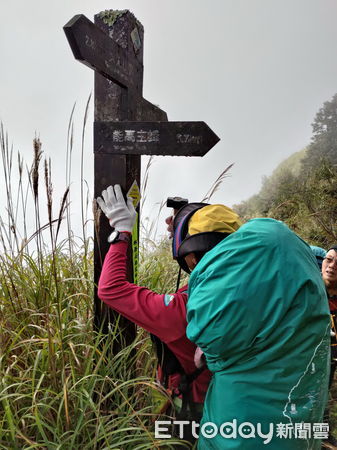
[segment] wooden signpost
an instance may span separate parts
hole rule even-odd
[[[94,155],[94,194],[96,199],[108,185],[120,184],[126,193],[135,182],[140,186],[140,155],[165,155],[202,156],[220,140],[204,122],[168,122],[166,113],[142,97],[143,80],[143,27],[133,14],[127,11],[105,11],[95,15],[95,24],[83,15],[76,15],[63,27],[75,58],[95,71]],[[110,232],[108,221],[101,220],[95,230],[94,267],[95,286],[97,285],[104,257],[108,250],[107,236]],[[95,329],[102,327],[104,332],[108,332],[109,324],[114,322],[115,315],[98,299],[95,291]],[[124,337],[129,344],[135,336],[135,327],[125,319],[123,323],[125,328]],[[130,246],[128,273],[128,280],[133,282],[132,246]]]

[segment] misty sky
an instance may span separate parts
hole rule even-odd
[[[311,124],[318,109],[337,92],[337,2],[333,0],[157,0],[117,0],[113,1],[93,0],[17,0],[11,3],[1,0],[0,55],[0,116],[15,151],[20,151],[27,160],[31,160],[31,143],[35,133],[40,136],[45,154],[52,159],[55,193],[61,197],[65,182],[65,156],[68,121],[73,105],[76,101],[75,123],[73,215],[76,209],[78,177],[81,131],[86,101],[93,88],[93,72],[73,58],[62,28],[75,14],[84,14],[92,20],[95,13],[105,9],[130,9],[145,28],[144,56],[144,97],[164,109],[172,121],[204,120],[222,140],[203,158],[157,157],[151,169],[147,198],[146,215],[168,196],[179,195],[199,202],[222,170],[231,163],[236,163],[213,200],[230,205],[241,202],[259,191],[262,175],[268,175],[285,158],[309,144],[311,135]],[[91,123],[93,119],[93,106],[91,102],[85,149],[85,177],[93,194]]]

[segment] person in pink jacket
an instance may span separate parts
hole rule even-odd
[[[203,403],[211,376],[210,370],[197,368],[194,359],[197,347],[186,336],[187,323],[186,319],[187,285],[174,293],[158,294],[144,287],[138,286],[127,281],[126,276],[127,250],[131,234],[136,218],[136,213],[130,198],[125,202],[120,186],[116,184],[114,187],[110,186],[102,192],[102,198],[97,198],[97,202],[109,221],[114,230],[108,238],[111,243],[109,250],[105,258],[98,286],[98,297],[111,308],[139,326],[151,333],[161,340],[175,356],[179,362],[182,370],[170,376],[167,387],[179,395],[183,394],[182,409],[177,415],[178,419],[197,420],[201,417]],[[182,393],[180,380],[184,376],[188,386],[187,392]]]

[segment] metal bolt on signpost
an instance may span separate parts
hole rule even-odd
[[[131,191],[136,201],[139,196],[141,155],[202,156],[220,140],[204,122],[168,122],[167,113],[143,98],[142,94],[143,82],[143,27],[130,11],[109,11],[96,14],[94,23],[83,15],[75,15],[63,28],[75,58],[95,71],[94,120],[94,191],[95,199],[109,185],[120,184],[125,192]],[[109,232],[109,221],[100,221],[95,231],[94,258],[94,279],[96,287],[101,272],[102,264],[109,245],[107,239]],[[98,298],[95,289],[94,308],[95,318],[94,323],[97,330],[102,328],[103,332],[108,333],[109,323],[114,323],[115,315]],[[133,264],[138,256],[138,226],[133,232],[133,243],[129,251],[127,276],[129,281],[134,281],[137,264]],[[135,336],[135,326],[124,318],[123,323],[125,343],[131,343]]]

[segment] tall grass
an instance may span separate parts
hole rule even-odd
[[[6,194],[4,211],[0,218],[0,449],[145,449],[189,447],[181,441],[154,439],[154,420],[158,417],[154,403],[158,398],[166,400],[166,395],[155,382],[155,362],[146,333],[140,331],[132,344],[113,356],[110,350],[111,342],[122,334],[118,321],[111,330],[109,339],[93,330],[93,263],[92,238],[87,230],[89,197],[85,196],[81,179],[82,217],[82,238],[75,238],[70,222],[70,204],[71,158],[73,151],[73,136],[72,113],[68,133],[68,143],[66,161],[66,184],[56,216],[52,179],[52,162],[43,158],[42,144],[37,136],[33,141],[33,163],[27,166],[19,153],[15,158],[2,125],[0,131],[3,177]],[[163,289],[170,280],[163,280],[155,274],[149,285]],[[66,237],[61,238],[63,228]]]
[[[110,331],[109,339],[93,327],[93,248],[88,216],[91,202],[84,190],[83,167],[82,162],[80,191],[73,194],[81,199],[82,237],[75,237],[72,229],[70,208],[73,146],[73,109],[69,122],[66,155],[65,186],[56,215],[52,178],[52,161],[43,157],[42,143],[37,136],[33,142],[33,162],[27,165],[20,154],[15,155],[1,123],[0,139],[3,185],[5,189],[4,208],[0,215],[0,450],[29,449],[84,449],[110,449],[133,450],[187,448],[189,444],[173,439],[158,440],[154,434],[154,421],[158,418],[162,404],[168,401],[166,394],[155,382],[156,363],[147,334],[140,329],[134,342],[114,355],[110,350],[114,339],[121,340],[123,332],[117,321]],[[158,243],[152,237],[158,224],[154,223],[146,233],[140,252],[140,283],[160,293],[173,293],[176,287],[177,264],[172,261],[170,243],[164,240]],[[203,199],[208,202],[227,174],[231,166],[223,171]],[[81,151],[83,161],[84,133],[89,105],[88,101],[83,124]],[[146,190],[149,174],[147,169],[142,190]],[[331,417],[335,420],[335,409]],[[153,161],[149,160],[148,170]],[[184,277],[181,284],[187,281]]]

